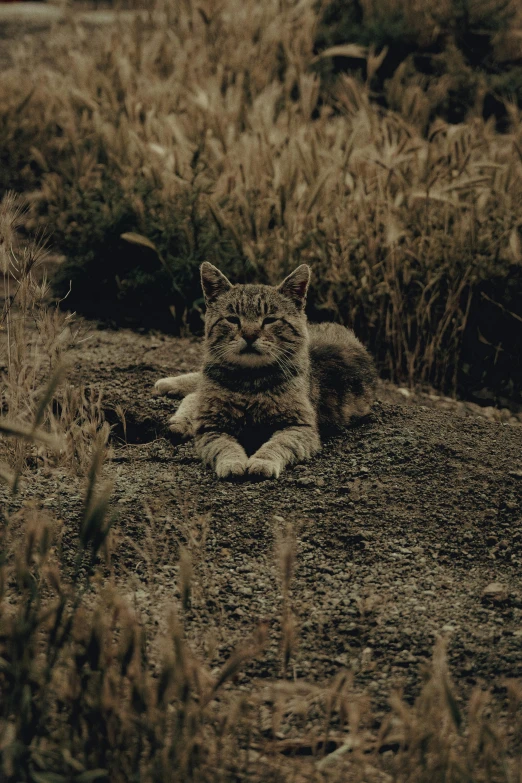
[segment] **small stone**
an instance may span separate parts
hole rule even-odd
[[[509,590],[507,586],[499,582],[493,582],[486,586],[482,594],[482,602],[488,604],[496,603],[495,604],[505,603],[509,598]]]

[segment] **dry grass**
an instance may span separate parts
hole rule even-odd
[[[0,453],[3,477],[12,483],[28,464],[41,467],[51,464],[67,464],[74,472],[86,472],[91,460],[93,443],[103,442],[106,447],[110,429],[103,417],[100,394],[74,385],[64,380],[67,370],[67,350],[84,338],[75,324],[73,314],[62,312],[58,306],[49,307],[49,288],[44,266],[47,254],[43,239],[23,241],[17,229],[23,218],[23,213],[15,197],[9,192],[0,203],[0,262],[2,270],[4,298],[1,315],[0,356],[4,369],[0,399],[1,425],[4,433],[25,436],[0,440]],[[32,437],[35,432],[40,433],[37,442]]]
[[[142,302],[153,296],[168,320],[172,303],[177,324],[197,325],[201,306],[196,267],[206,256],[245,279],[277,280],[296,263],[307,260],[314,268],[314,309],[355,326],[388,376],[407,383],[428,382],[455,392],[470,305],[479,284],[520,264],[521,141],[518,107],[508,104],[513,131],[503,137],[476,115],[460,126],[437,121],[426,131],[426,121],[441,95],[404,80],[399,69],[386,89],[395,111],[381,109],[371,101],[371,79],[383,60],[372,48],[355,47],[369,74],[366,85],[345,75],[326,88],[315,71],[314,45],[321,12],[313,0],[237,4],[234,0],[208,1],[198,5],[165,3],[131,22],[92,30],[72,21],[32,47],[26,40],[16,48],[13,66],[0,75],[0,147],[31,191],[33,221],[52,228],[54,242],[73,259],[62,278],[76,277],[71,297],[108,298],[106,316],[122,305],[147,320]],[[119,236],[130,231],[142,233],[157,246],[162,265],[149,250],[124,243]],[[432,11],[429,3],[401,3],[402,14],[418,20]],[[382,6],[364,4],[370,18]],[[493,357],[484,372],[494,374]],[[443,80],[434,90],[447,90]]]
[[[443,643],[438,643],[419,698],[410,706],[397,694],[391,694],[389,715],[377,728],[368,697],[354,690],[350,673],[342,673],[331,682],[320,686],[285,678],[237,690],[233,680],[253,656],[261,656],[267,641],[267,625],[261,625],[217,671],[195,654],[185,640],[183,603],[192,589],[199,590],[185,551],[180,562],[181,590],[165,636],[155,640],[111,576],[109,487],[99,485],[100,451],[94,458],[87,482],[84,511],[78,534],[78,549],[72,571],[61,562],[60,523],[26,509],[22,537],[8,524],[2,528],[2,558],[0,568],[0,772],[4,781],[128,781],[265,781],[380,781],[521,783],[522,695],[519,682],[506,683],[509,697],[507,720],[498,721],[498,703],[478,688],[463,705],[450,680]],[[283,674],[296,637],[295,627],[288,631],[295,543],[290,530],[276,549],[283,600],[281,620]],[[284,739],[279,729],[283,723],[293,725],[292,738]],[[311,729],[307,716],[316,715]]]

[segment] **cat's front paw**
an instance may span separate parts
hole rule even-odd
[[[253,456],[248,460],[247,469],[248,475],[254,479],[261,480],[278,478],[281,472],[281,467],[278,462],[271,460]]]
[[[169,430],[175,438],[182,441],[189,440],[194,434],[191,422],[185,419],[176,417],[174,414],[169,420]]]
[[[175,397],[182,396],[181,390],[179,387],[178,377],[175,376],[171,377],[163,378],[154,383],[153,396],[168,396]]]
[[[244,475],[247,467],[247,461],[236,457],[234,458],[226,458],[217,461],[215,467],[216,475],[221,479],[231,479],[240,477]]]

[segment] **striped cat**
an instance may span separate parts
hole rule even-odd
[[[302,264],[277,287],[262,285],[234,285],[212,264],[206,262],[201,265],[201,279],[206,305],[203,367],[201,371],[162,379],[155,383],[155,394],[183,397],[183,401],[169,422],[171,431],[183,439],[194,437],[199,456],[223,479],[245,476],[260,479],[277,478],[287,465],[309,458],[321,448],[320,428],[345,426],[353,416],[363,416],[369,412],[376,384],[376,371],[369,355],[351,330],[334,323],[308,325],[304,309],[310,277],[309,266]]]

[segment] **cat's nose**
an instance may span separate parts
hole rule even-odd
[[[257,331],[243,331],[242,336],[245,341],[248,345],[253,345],[255,341],[259,338],[259,332]]]

